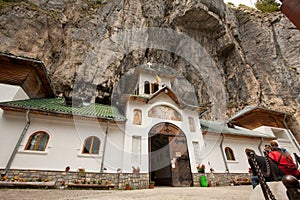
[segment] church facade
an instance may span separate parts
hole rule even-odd
[[[50,180],[55,181],[57,186],[63,183],[70,184],[101,181],[122,188],[129,184],[136,188],[147,188],[150,181],[155,181],[155,185],[176,186],[199,186],[199,177],[205,175],[214,183],[219,182],[224,185],[229,185],[237,177],[249,178],[247,159],[243,149],[251,148],[262,154],[262,145],[273,139],[277,139],[292,152],[299,154],[299,146],[286,127],[274,125],[273,123],[263,123],[251,129],[243,127],[250,125],[242,120],[251,116],[255,109],[234,117],[225,122],[213,122],[200,120],[199,116],[204,108],[184,104],[173,90],[171,85],[172,77],[160,75],[149,67],[137,67],[134,72],[137,76],[133,93],[125,94],[120,101],[124,108],[121,112],[117,107],[98,104],[81,102],[75,105],[69,105],[63,97],[43,97],[35,98],[25,92],[18,92],[18,98],[13,94],[0,103],[1,112],[0,123],[1,127],[0,138],[0,170],[3,181],[21,181]],[[275,116],[275,121],[281,117],[281,112],[269,111],[269,115]],[[202,165],[206,166],[205,173],[200,173],[198,168]],[[257,112],[264,113],[265,109],[260,108]],[[234,124],[237,120],[241,124]]]

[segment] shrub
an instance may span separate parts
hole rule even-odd
[[[280,4],[275,0],[259,0],[255,3],[255,7],[259,10],[263,12],[272,12],[279,11],[280,9]]]

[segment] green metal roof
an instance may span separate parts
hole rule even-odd
[[[208,121],[204,120],[200,120],[201,126],[203,131],[209,131],[207,132],[217,133],[222,134],[220,133],[231,135],[235,135],[251,137],[259,137],[270,138],[274,138],[276,137],[267,134],[256,131],[250,130],[245,128],[234,126],[236,127],[232,128],[228,127],[226,122]]]
[[[6,102],[1,102],[0,107],[5,107],[23,109],[27,109],[44,112],[48,112],[60,114],[64,114],[72,116],[73,115],[85,117],[93,117],[107,119],[112,119],[116,121],[124,121],[127,119],[121,114],[120,114],[117,108],[112,106],[105,105],[94,103],[88,105],[84,105],[80,107],[74,107],[65,105],[64,98],[42,98],[40,99],[34,99],[22,100]]]

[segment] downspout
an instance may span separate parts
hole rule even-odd
[[[103,173],[104,165],[104,160],[106,147],[107,139],[108,132],[110,119],[108,119],[106,128],[104,141],[103,148],[102,159],[100,173]]]
[[[259,142],[258,148],[261,155],[264,155],[262,150],[261,147],[261,146],[263,142],[263,137],[261,137],[260,144]]]
[[[299,152],[300,150],[300,149],[299,145],[297,141],[295,141],[295,139],[293,135],[287,125],[285,120],[286,120],[287,115],[286,114],[285,112],[284,115],[283,122],[285,127],[288,132],[289,135],[292,140],[292,141],[297,148]]]
[[[13,151],[7,164],[4,170],[1,174],[1,176],[5,176],[6,175],[8,170],[9,170],[14,159],[20,145],[29,127],[30,123],[30,119],[29,114],[30,114],[30,110],[29,108],[26,112],[26,124],[20,136],[18,141],[15,146]]]
[[[220,147],[222,155],[226,170],[227,173],[229,173],[229,169],[226,161],[225,155],[223,149],[224,134],[220,134],[222,135],[221,144],[220,142]]]

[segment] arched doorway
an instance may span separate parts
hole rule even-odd
[[[155,185],[180,186],[192,186],[193,182],[192,177],[186,138],[182,130],[175,125],[170,123],[159,123],[152,128],[149,133],[149,137],[148,141],[149,145],[149,169],[150,177],[151,181],[155,181]]]

